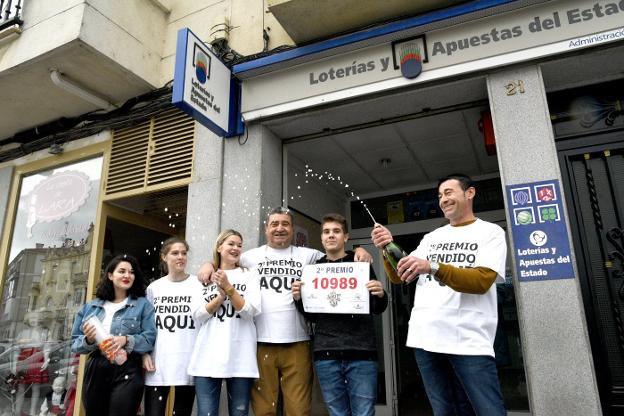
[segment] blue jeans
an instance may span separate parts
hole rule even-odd
[[[323,397],[329,412],[330,416],[371,416],[375,414],[375,408],[377,388],[377,362],[366,360],[318,360],[314,363]]]
[[[424,386],[435,416],[460,415],[497,416],[506,414],[501,392],[494,358],[490,356],[474,356],[433,353],[418,348],[414,350],[419,369],[423,379]]]
[[[219,378],[201,377],[194,377],[196,394],[198,409],[198,415],[207,415],[218,416],[222,382],[224,379]],[[254,379],[250,378],[225,378],[228,396],[228,408],[230,416],[247,416],[249,411],[249,407],[251,388]]]

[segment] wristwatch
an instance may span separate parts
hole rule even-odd
[[[430,272],[429,274],[434,277],[435,277],[439,269],[439,263],[434,261],[430,261],[429,266],[430,264]]]

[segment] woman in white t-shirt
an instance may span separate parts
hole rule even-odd
[[[260,311],[260,289],[257,272],[240,268],[239,263],[242,247],[242,235],[235,230],[225,230],[217,238],[213,252],[215,271],[211,278],[211,282],[204,290],[204,299],[195,306],[193,315],[201,327],[190,362],[188,373],[194,377],[197,396],[198,415],[218,415],[222,381],[226,381],[228,392],[228,402],[229,416],[248,416],[251,387],[253,382],[258,376],[256,356],[257,339],[254,318]]]
[[[193,380],[186,371],[198,331],[198,326],[193,319],[192,312],[194,301],[201,299],[203,286],[195,276],[189,274],[185,271],[189,247],[186,241],[177,237],[171,237],[164,242],[161,249],[161,260],[166,275],[151,283],[146,290],[146,297],[154,306],[157,331],[156,343],[153,352],[143,356],[143,365],[146,370],[145,387],[145,416],[165,416],[167,401],[171,385],[175,390],[173,410],[176,416],[191,416],[195,394]]]

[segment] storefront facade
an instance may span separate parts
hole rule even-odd
[[[575,261],[563,264],[577,255],[568,211],[573,213],[566,198],[578,194],[569,176],[563,177],[559,149],[565,148],[566,134],[552,128],[556,118],[549,106],[550,95],[585,85],[621,79],[616,68],[621,62],[621,10],[616,3],[603,2],[589,8],[582,2],[550,2],[446,28],[435,27],[429,31],[425,23],[395,32],[381,34],[375,39],[353,36],[351,45],[343,37],[301,48],[279,59],[279,55],[235,66],[234,73],[243,80],[243,115],[249,132],[245,146],[255,141],[263,161],[251,175],[258,177],[256,209],[279,196],[279,188],[269,197],[270,189],[260,183],[282,183],[281,200],[304,213],[327,210],[327,205],[305,198],[296,179],[309,170],[336,176],[344,171],[330,153],[335,148],[329,143],[342,141],[349,152],[363,164],[371,162],[359,153],[358,146],[375,146],[381,158],[385,150],[384,141],[368,141],[367,132],[388,125],[400,125],[408,120],[433,116],[469,101],[477,108],[484,99],[492,115],[498,165],[493,171],[500,179],[505,200],[502,222],[510,234],[510,257],[529,407],[531,414],[597,414],[617,412],[618,396],[613,384],[605,385],[605,373],[596,374],[593,360],[601,354],[592,351],[591,344],[601,330],[595,327],[590,341],[585,310],[593,298],[582,290],[588,275],[580,275]],[[526,265],[536,258],[512,239],[522,226],[515,216],[514,191],[522,187],[535,188],[551,182],[559,195],[558,215],[565,237],[550,248],[568,253],[562,259],[538,256],[537,261],[556,263],[552,271]],[[410,42],[422,55],[422,73],[412,80],[402,76],[399,65],[401,47]],[[239,143],[226,142],[224,152],[224,172],[252,169]],[[386,379],[387,393],[399,397],[401,381],[396,378],[399,337],[391,339],[389,349],[396,352],[386,363],[395,374]],[[400,234],[412,234],[435,226],[415,223],[392,226]],[[355,242],[364,246],[371,226],[358,229],[353,225],[355,214],[350,211]],[[410,192],[433,186],[433,180],[413,177]],[[225,190],[241,188],[234,178],[224,178],[224,205],[232,204]],[[478,170],[467,160],[453,163],[453,170]],[[420,93],[429,99],[430,106],[412,97]],[[358,133],[363,137],[359,145],[349,135]],[[430,143],[448,151],[449,143]],[[329,171],[323,157],[330,160],[335,168]],[[232,221],[222,214],[221,220],[225,226]],[[618,129],[621,120],[604,129]],[[385,323],[386,337],[394,324]],[[416,130],[419,135],[436,133]],[[280,140],[287,144],[280,153]],[[378,197],[382,192],[362,196]],[[398,412],[401,404],[388,411]],[[440,162],[428,159],[421,164]],[[409,109],[410,100],[418,103]],[[413,175],[423,174],[417,168]],[[432,152],[419,148],[426,155]],[[617,108],[617,96],[612,101]]]
[[[264,243],[263,216],[272,206],[286,205],[295,211],[297,242],[319,248],[318,221],[328,211],[342,212],[351,222],[351,243],[370,250],[380,277],[380,256],[369,239],[371,225],[361,218],[359,199],[367,201],[377,219],[388,224],[406,250],[413,250],[422,235],[443,223],[433,193],[437,177],[460,170],[474,176],[486,196],[478,215],[506,228],[509,247],[507,285],[499,287],[502,350],[499,366],[505,399],[512,414],[555,415],[617,414],[622,402],[619,366],[624,338],[620,324],[621,226],[624,194],[619,187],[623,144],[622,89],[624,3],[611,1],[585,2],[574,0],[542,2],[494,2],[490,5],[457,7],[300,47],[233,66],[233,73],[242,83],[242,111],[246,132],[240,137],[225,140],[181,114],[149,117],[144,125],[116,128],[67,144],[63,155],[51,155],[45,150],[4,163],[0,169],[4,225],[2,250],[3,294],[0,328],[8,356],[13,356],[28,313],[40,311],[54,365],[48,369],[49,384],[60,375],[71,385],[78,363],[66,348],[72,312],[93,292],[103,260],[113,252],[126,251],[143,256],[144,268],[156,277],[158,242],[168,235],[183,234],[192,246],[190,271],[210,257],[213,240],[222,228],[235,228],[244,234],[246,248]],[[383,279],[394,303],[378,320],[380,364],[377,414],[429,414],[415,364],[406,357],[404,330],[414,289],[398,288]],[[535,254],[539,246],[520,239],[526,229],[549,232],[540,213],[546,204],[558,213],[548,224],[558,235],[545,245],[551,252]],[[422,69],[402,67],[416,50]],[[315,391],[314,414],[325,414],[321,396]],[[544,185],[555,193],[555,199],[537,199]],[[536,201],[520,203],[521,189],[529,189]],[[31,406],[34,388],[21,406]],[[125,235],[144,236],[132,243]],[[580,98],[593,95],[593,106]],[[522,223],[528,209],[533,221]],[[131,166],[138,157],[143,170]],[[555,268],[538,267],[553,260]],[[81,394],[79,377],[74,392]]]

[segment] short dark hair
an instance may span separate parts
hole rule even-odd
[[[112,301],[115,297],[113,282],[108,278],[108,274],[113,272],[121,262],[128,262],[132,267],[135,276],[133,284],[128,291],[128,295],[134,298],[145,296],[145,279],[138,262],[136,258],[130,255],[122,254],[114,257],[109,261],[97,286],[96,293],[96,297],[105,300]]]
[[[473,180],[467,175],[459,173],[455,173],[443,177],[439,179],[437,187],[439,189],[440,185],[444,182],[451,180],[457,180],[460,184],[460,186],[464,192],[471,187],[475,187]]]
[[[322,228],[324,224],[328,222],[335,222],[340,224],[345,234],[348,234],[348,229],[347,222],[345,217],[339,214],[335,213],[330,213],[325,215],[322,219],[321,224]]]
[[[290,218],[291,224],[295,225],[294,224],[294,219],[293,215],[288,208],[281,206],[272,209],[267,215],[266,219],[266,223],[268,226],[269,220],[271,215],[278,214],[285,214],[289,216]]]

